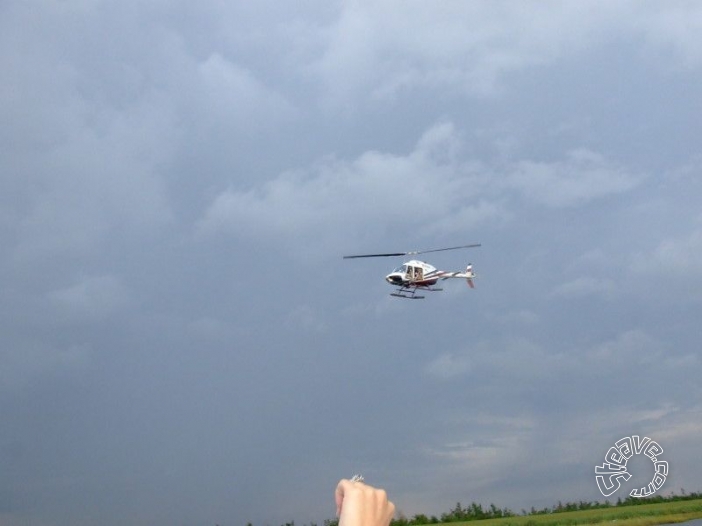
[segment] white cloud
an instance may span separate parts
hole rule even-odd
[[[657,420],[656,433],[656,439],[661,441],[663,444],[675,442],[688,442],[697,445],[702,434],[702,408],[698,405],[689,408],[671,407],[665,407],[660,409],[657,414],[653,411],[649,414],[650,418],[644,420]]]
[[[525,338],[498,338],[482,341],[468,348],[443,353],[426,363],[424,373],[441,381],[461,377],[491,377],[497,381],[515,379],[527,383],[571,374],[604,376],[617,375],[633,367],[654,368],[665,367],[667,371],[682,370],[687,367],[699,365],[695,354],[685,353],[671,353],[666,344],[642,329],[625,329],[612,337],[587,346],[573,345],[566,340],[555,350],[548,345]]]
[[[118,312],[127,306],[130,300],[130,293],[117,277],[109,275],[91,276],[82,279],[77,283],[68,287],[52,291],[47,295],[49,301],[58,312],[58,317],[65,317],[70,320],[88,321],[96,319],[100,319]]]
[[[661,4],[653,3],[646,5],[646,8],[634,13],[635,26],[643,33],[651,49],[663,55],[660,51],[670,51],[664,56],[671,56],[674,60],[674,64],[685,69],[698,69],[702,64],[702,42],[699,36],[702,29],[702,7],[696,3],[682,0]],[[661,61],[665,64],[670,64],[670,61]]]
[[[470,357],[466,354],[460,355],[456,355],[452,353],[448,353],[440,356],[428,364],[425,369],[426,372],[433,376],[446,379],[456,376],[461,376],[471,372],[472,368]]]
[[[632,189],[638,184],[640,177],[627,172],[627,170],[607,160],[602,156],[589,150],[582,149],[569,152],[565,161],[545,162],[522,161],[515,164],[506,180],[506,185],[518,191],[531,201],[548,206],[559,208],[580,205],[608,195],[623,193]]]
[[[632,264],[633,270],[638,273],[653,275],[686,277],[699,279],[702,275],[702,228],[679,237],[663,240],[650,254],[640,254],[636,256]]]
[[[484,482],[487,475],[492,474],[492,478],[501,478],[504,474],[495,472],[506,468],[522,455],[523,448],[518,437],[511,435],[493,439],[485,443],[465,442],[444,444],[440,449],[429,450],[429,454],[435,457],[447,459],[454,463],[458,463],[464,466],[470,466],[473,471],[473,476],[478,476]]]
[[[197,121],[224,128],[234,128],[243,133],[269,126],[273,123],[292,118],[296,110],[282,95],[269,87],[250,70],[234,62],[215,52],[202,62],[198,64],[196,69],[197,81],[193,98],[183,102],[191,105],[200,112],[192,117]]]
[[[660,340],[643,329],[637,328],[623,331],[610,339],[601,342],[585,350],[579,363],[588,367],[595,367],[601,374],[610,373],[616,375],[633,367],[655,369],[663,374],[663,367],[669,372],[674,371],[682,371],[690,367],[696,367],[699,361],[695,355],[683,350],[673,353],[665,341]]]
[[[585,49],[612,44],[621,45],[622,39],[638,40],[642,38],[655,50],[672,49],[674,56],[686,64],[698,67],[702,51],[697,35],[702,24],[702,9],[688,2],[668,3],[663,7],[650,4],[598,1],[583,3],[446,2],[439,4],[411,1],[388,0],[383,2],[346,4],[338,19],[325,30],[326,45],[322,55],[309,69],[324,82],[326,102],[339,106],[354,105],[370,93],[371,99],[393,100],[402,92],[425,88],[446,93],[491,96],[501,92],[508,74],[551,63]]]
[[[427,363],[424,369],[425,374],[444,380],[462,376],[480,377],[485,376],[504,379],[519,378],[521,382],[548,378],[560,372],[571,370],[576,365],[576,361],[564,351],[552,352],[546,347],[526,338],[497,338],[493,340],[485,340],[467,349],[444,353]]]
[[[455,441],[427,445],[423,452],[442,475],[442,485],[449,481],[454,480],[457,474],[469,469],[471,474],[468,490],[483,488],[495,482],[504,481],[506,477],[513,476],[521,465],[532,462],[535,432],[539,428],[534,417],[525,415],[496,417],[492,415],[477,413],[459,424]],[[540,442],[540,448],[546,445]],[[467,483],[464,479],[462,486]]]
[[[389,232],[419,228],[425,231],[436,231],[450,225],[454,231],[469,231],[481,223],[501,213],[499,206],[479,200],[478,196],[486,181],[479,166],[459,162],[452,153],[456,147],[456,132],[451,124],[443,123],[427,131],[412,152],[405,156],[369,151],[350,162],[325,158],[308,171],[288,172],[256,189],[241,192],[231,188],[221,193],[208,208],[198,226],[201,232],[225,231],[240,236],[281,236],[299,243],[301,239],[322,241],[328,245],[339,243],[340,232],[344,240],[369,236],[380,239]]]
[[[463,236],[484,224],[502,224],[510,220],[509,199],[523,199],[528,203],[557,208],[581,205],[612,194],[625,192],[636,186],[638,179],[594,152],[583,150],[570,152],[565,161],[545,162],[521,161],[497,168],[464,158],[462,136],[450,122],[442,122],[427,130],[419,140],[414,150],[404,156],[369,150],[350,162],[326,157],[309,169],[284,173],[259,187],[248,190],[227,189],[215,198],[197,225],[200,233],[226,232],[240,237],[281,238],[298,246],[311,239],[328,247],[339,243],[339,232],[348,245],[362,239],[369,241],[414,230],[424,237],[459,233]]]
[[[611,298],[616,292],[616,286],[613,280],[604,278],[597,278],[589,276],[581,276],[569,282],[560,285],[554,290],[553,295],[569,298],[574,298],[590,296],[599,296],[607,298]]]
[[[385,99],[393,97],[403,90],[425,87],[435,89],[448,87],[457,91],[485,95],[494,92],[497,80],[501,74],[541,62],[557,53],[559,45],[544,36],[544,32],[558,41],[572,37],[569,31],[555,31],[557,24],[553,12],[531,4],[528,12],[529,24],[524,23],[527,10],[511,4],[509,9],[501,5],[451,3],[438,5],[415,2],[384,1],[371,4],[353,3],[347,5],[335,25],[329,28],[329,42],[326,51],[313,68],[326,84],[328,100],[336,103],[352,101],[358,94],[370,92],[376,97]]]

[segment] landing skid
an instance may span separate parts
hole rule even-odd
[[[408,299],[423,299],[426,297],[424,296],[418,296],[413,293],[404,294],[400,293],[390,293],[391,296]]]
[[[391,296],[403,298],[408,299],[424,299],[426,296],[416,295],[418,288],[416,287],[412,288],[404,287],[397,288],[397,292],[390,293]],[[441,291],[444,289],[440,288],[422,287],[422,290],[431,291]]]

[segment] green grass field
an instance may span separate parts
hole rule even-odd
[[[481,520],[477,523],[473,521],[450,524],[454,526],[532,526],[587,525],[617,523],[612,526],[653,526],[663,524],[683,522],[694,519],[702,518],[702,499],[692,500],[665,502],[650,504],[627,506],[621,506],[605,508],[532,515],[524,515],[494,519]]]

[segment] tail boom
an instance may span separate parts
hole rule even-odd
[[[476,276],[472,268],[472,264],[468,264],[465,271],[461,272],[441,272],[441,279],[443,280],[451,278],[462,278],[466,279],[467,285],[471,288],[475,288],[473,280]]]

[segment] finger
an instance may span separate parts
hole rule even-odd
[[[361,491],[369,486],[360,481],[356,481],[348,479],[341,479],[337,485],[335,492],[335,497],[337,516],[338,518],[340,516],[343,505],[344,499],[349,496],[350,492],[355,491]]]
[[[339,517],[341,512],[342,505],[345,493],[347,488],[351,483],[348,479],[341,479],[337,485],[335,492],[336,512],[337,517]]]
[[[395,510],[395,506],[393,502],[392,501],[388,501],[388,516],[387,518],[389,522],[394,516]]]

